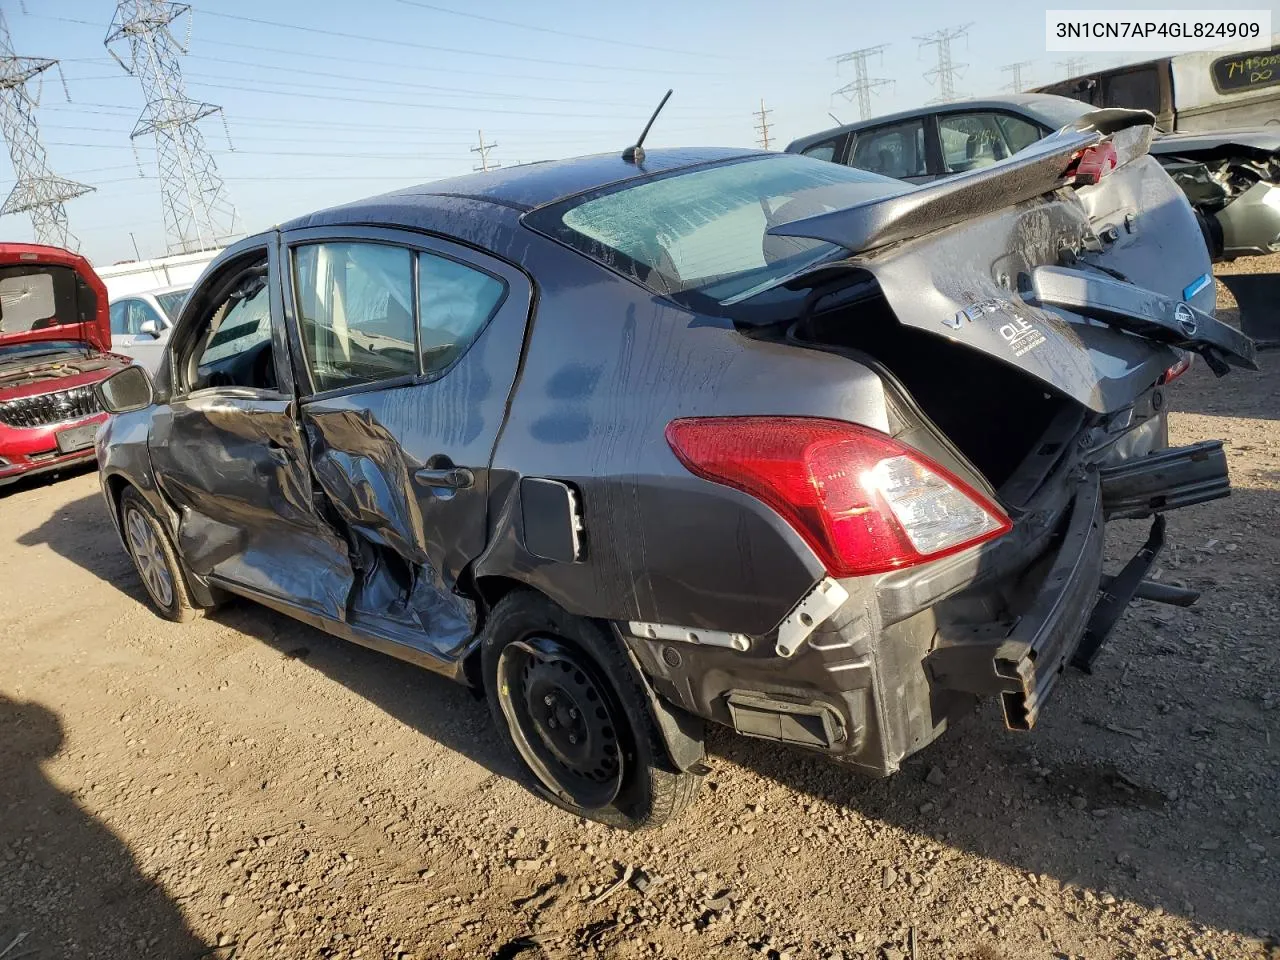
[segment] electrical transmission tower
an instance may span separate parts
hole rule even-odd
[[[931,103],[944,103],[956,100],[955,79],[962,74],[967,64],[954,62],[952,58],[951,45],[953,41],[967,36],[968,31],[972,23],[956,27],[946,28],[916,38],[922,46],[936,45],[937,49],[938,65],[924,74],[925,79],[938,86],[939,94]]]
[[[1022,92],[1030,86],[1030,79],[1024,80],[1024,71],[1029,72],[1027,68],[1031,67],[1035,61],[1022,61],[1001,66],[1001,72],[1012,74],[1012,81],[1004,87],[1015,93]]]
[[[480,164],[472,169],[478,171],[487,172],[501,166],[501,163],[497,161],[489,161],[488,152],[499,145],[495,142],[486,144],[481,130],[478,130],[478,146],[470,148],[470,152],[477,153],[480,159]]]
[[[27,84],[57,64],[57,60],[15,56],[7,22],[0,11],[0,128],[7,143],[16,183],[0,210],[0,214],[30,213],[36,242],[74,249],[78,249],[78,241],[69,231],[64,202],[92,191],[92,187],[54,175],[49,168],[47,154],[40,140],[34,109],[38,105],[39,93],[32,97]]]
[[[154,135],[168,249],[171,253],[207,250],[221,246],[236,233],[236,213],[197,123],[221,111],[221,107],[187,98],[179,58],[186,53],[186,45],[175,38],[169,27],[186,14],[189,41],[190,5],[163,0],[120,0],[103,44],[127,72],[139,79],[146,104],[130,138]],[[125,57],[117,53],[113,44],[124,48]]]
[[[857,102],[860,120],[867,120],[871,114],[871,93],[875,89],[892,84],[891,80],[869,77],[867,62],[871,56],[881,55],[888,44],[848,52],[834,57],[838,71],[841,64],[852,62],[854,66],[854,80],[833,92],[832,96],[840,95],[850,102]]]
[[[1065,72],[1067,79],[1073,78],[1080,75],[1084,70],[1088,62],[1086,57],[1072,57],[1062,61],[1057,61],[1055,65],[1062,68]]]
[[[760,138],[757,142],[761,145],[763,149],[768,150],[770,141],[769,132],[769,123],[766,116],[774,111],[765,108],[763,97],[760,102],[760,111],[753,112],[753,116],[758,117],[760,122],[754,128],[761,134]]]

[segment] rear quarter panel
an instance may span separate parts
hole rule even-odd
[[[887,429],[887,415],[881,380],[867,369],[839,356],[747,339],[723,321],[691,314],[556,243],[537,237],[522,262],[539,284],[537,304],[508,419],[495,451],[491,497],[492,541],[475,572],[513,577],[538,588],[574,613],[617,620],[637,620],[759,634],[770,631],[824,572],[810,549],[773,511],[741,492],[691,476],[677,460],[664,438],[665,425],[679,417],[760,414],[832,417]],[[576,563],[539,560],[524,550],[518,478],[547,477],[570,483],[581,495],[586,555]]]

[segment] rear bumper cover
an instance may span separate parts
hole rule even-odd
[[[1087,667],[1140,584],[1162,544],[1163,520],[1158,515],[1148,542],[1101,593],[1105,523],[1109,516],[1149,517],[1179,506],[1227,495],[1229,491],[1220,446],[1203,444],[1133,459],[1116,468],[1083,470],[1053,498],[1066,506],[1052,509],[1052,531],[1010,540],[1017,556],[972,563],[966,585],[944,576],[944,592],[911,612],[890,601],[887,609],[872,582],[844,581],[850,600],[790,658],[776,657],[772,640],[753,637],[747,650],[682,643],[621,633],[660,697],[688,712],[726,724],[748,735],[822,750],[873,775],[886,775],[945,730],[949,720],[981,696],[999,696],[1009,728],[1025,730],[1033,727],[1068,663]],[[996,595],[1011,598],[999,610]]]

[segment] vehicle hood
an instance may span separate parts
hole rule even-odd
[[[1193,154],[1209,151],[1231,150],[1258,151],[1270,154],[1280,150],[1280,127],[1261,127],[1219,131],[1208,133],[1178,133],[1162,135],[1153,139],[1149,152],[1156,156]]]
[[[86,258],[67,250],[39,244],[0,243],[0,346],[45,341],[76,341],[100,351],[109,351],[111,340],[108,296],[105,286]],[[53,296],[54,306],[46,307],[46,290]]]

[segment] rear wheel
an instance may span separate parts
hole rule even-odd
[[[128,486],[120,497],[120,517],[124,541],[154,608],[167,619],[177,622],[188,622],[204,612],[193,603],[181,568],[172,545],[150,506],[136,489]]]
[[[563,809],[613,827],[632,830],[658,826],[683,811],[695,798],[702,777],[677,770],[670,760],[637,671],[606,627],[597,622],[572,616],[541,596],[525,590],[508,594],[491,612],[480,638],[486,691],[494,719],[513,753],[532,776],[534,790]]]

